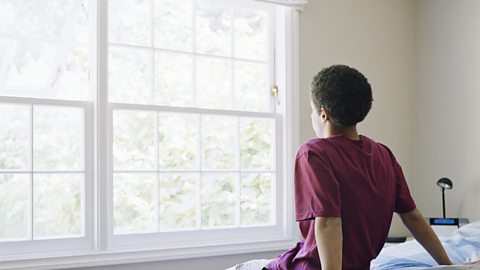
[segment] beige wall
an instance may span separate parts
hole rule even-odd
[[[359,132],[388,145],[396,155],[403,168],[412,189],[416,188],[413,178],[413,135],[415,111],[414,95],[415,91],[415,2],[411,0],[310,0],[308,5],[300,17],[300,137],[302,141],[314,136],[310,121],[309,86],[311,79],[321,68],[334,64],[347,64],[357,68],[369,79],[373,89],[374,100],[372,110],[365,121],[359,125]],[[392,234],[404,233],[403,227],[395,220],[392,229]]]
[[[417,13],[417,88],[418,120],[416,129],[415,174],[416,181],[414,191],[418,203],[424,210],[425,214],[437,216],[441,216],[441,194],[435,183],[441,177],[450,177],[454,184],[454,189],[446,192],[447,206],[447,215],[465,217],[475,220],[480,218],[480,77],[480,0],[419,0],[416,7]]]

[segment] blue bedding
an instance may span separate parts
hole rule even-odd
[[[396,269],[424,269],[439,266],[430,256],[416,241],[412,240],[405,243],[384,248],[377,258],[371,262],[371,269],[379,270]],[[447,253],[454,264],[458,265],[480,261],[480,220],[464,226],[447,236],[439,237]],[[443,267],[438,269],[480,269],[480,263],[473,265],[466,265],[459,267]]]
[[[439,266],[421,246],[414,240],[397,245],[384,248],[377,258],[371,262],[371,269],[378,270],[396,269],[401,270],[435,269],[444,270],[454,269],[457,270],[480,270],[480,220],[464,226],[448,236],[440,237],[440,239],[455,266]],[[232,267],[226,270],[259,270],[266,266],[270,260],[252,260]]]

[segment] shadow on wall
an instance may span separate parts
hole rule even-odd
[[[468,187],[465,191],[463,198],[460,202],[458,212],[462,217],[469,215],[470,217],[470,222],[480,219],[480,209],[477,208],[480,203],[480,176],[475,178],[471,178],[469,182],[467,183],[466,187]],[[472,212],[472,208],[474,208],[473,210]]]

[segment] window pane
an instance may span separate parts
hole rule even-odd
[[[267,89],[269,80],[268,64],[252,63],[241,61],[235,61],[235,82],[236,104],[237,109],[247,111],[258,111],[265,112],[269,111],[269,93]]]
[[[151,46],[152,37],[151,34],[152,33],[151,0],[111,0],[108,2],[109,10],[109,22],[108,26],[109,30],[109,42],[116,43],[144,46]]]
[[[241,183],[241,225],[257,225],[268,224],[272,222],[272,186],[273,174],[266,174],[242,174]]]
[[[89,14],[86,13],[86,7],[79,12],[74,24],[73,35],[74,35],[70,49],[60,63],[61,67],[54,77],[52,86],[60,99],[85,100],[91,100],[91,91],[89,85],[89,54],[88,50],[89,34],[88,18]],[[89,0],[84,0],[84,6],[88,1]]]
[[[87,12],[89,3],[87,0],[70,0],[66,1],[58,0],[51,1],[43,0],[19,1],[1,0],[0,5],[0,22],[3,18],[1,9],[4,5],[7,11],[12,13],[6,15],[5,21],[12,20],[8,17],[13,17],[13,25],[9,25],[9,39],[0,39],[0,66],[4,67],[0,81],[0,95],[60,99],[91,100],[91,92],[89,88],[89,33],[88,16]],[[0,36],[2,30],[0,25]]]
[[[152,77],[152,50],[127,48],[113,46],[109,46],[109,61],[108,65],[109,73],[109,101],[112,102],[135,103],[145,104],[152,103],[153,92],[152,87],[153,78]]]
[[[62,34],[65,25],[68,19],[78,12],[81,7],[79,1],[71,0],[30,0],[28,1],[22,1],[19,11],[20,12],[16,15],[21,17],[21,26],[18,31],[18,34],[25,37],[54,38],[59,38]]]
[[[204,170],[227,169],[234,169],[238,168],[237,163],[237,150],[238,118],[226,116],[202,116],[202,155],[203,160],[202,162]]]
[[[216,109],[228,109],[232,108],[232,66],[231,61],[217,58],[205,57],[197,57],[197,71],[196,75],[197,83],[197,107]]]
[[[84,170],[84,140],[85,136],[84,123],[84,112],[82,108],[77,108],[50,106],[33,106],[34,115],[33,126],[33,166],[34,170]]]
[[[82,199],[84,174],[65,174],[33,174],[34,206],[34,238],[54,237],[76,235],[80,236],[82,234],[83,222],[82,217],[83,197]]]
[[[0,207],[0,241],[16,239],[23,239],[28,238],[29,224],[30,192],[29,175],[25,174],[0,174],[0,196],[1,200]]]
[[[113,185],[114,215],[114,233],[135,232],[151,232],[156,230],[156,204],[155,200],[157,173],[118,173],[114,175]]]
[[[274,129],[275,125],[273,119],[244,118],[240,118],[240,129],[241,137],[240,141],[241,161],[241,169],[259,169],[268,170],[273,169],[273,147],[275,144]]]
[[[2,123],[2,127],[0,130],[0,170],[6,170],[10,169],[17,170],[28,170],[30,167],[29,163],[30,157],[30,112],[29,106],[21,105],[14,105],[0,104],[0,123]]]
[[[160,200],[159,204],[160,218],[160,229],[163,230],[188,229],[194,229],[197,225],[196,219],[197,211],[197,189],[199,178],[199,174],[195,173],[184,173],[180,174],[160,174]]]
[[[114,111],[113,116],[113,149],[114,169],[118,170],[121,169],[149,169],[151,170],[156,169],[155,158],[155,140],[156,133],[155,129],[156,113],[140,111]]]
[[[6,68],[4,76],[4,83],[9,86],[37,87],[46,87],[50,85],[55,72],[56,62],[56,56],[60,48],[60,43],[22,40],[16,40],[6,56]],[[32,90],[29,96],[45,96],[47,93],[38,92],[47,90]]]
[[[193,45],[193,0],[155,0],[155,47],[160,48],[173,50],[192,51]]]
[[[71,51],[67,58],[66,65],[68,68],[56,74],[55,77],[53,87],[59,99],[76,100],[91,100],[91,95],[89,90],[89,79],[88,56],[87,46],[77,45]]]
[[[235,204],[236,200],[235,187],[236,179],[238,179],[238,174],[234,173],[204,173],[202,179],[202,226],[205,227],[228,226],[235,224]]]
[[[0,0],[0,34],[4,34],[5,35],[10,33],[14,27],[13,27],[15,22],[17,18],[16,13],[17,15],[17,10],[19,1],[15,0]]]
[[[194,98],[193,91],[193,58],[191,55],[178,53],[160,52],[155,52],[155,103],[160,105],[173,106],[192,106]]]
[[[268,18],[267,13],[250,9],[235,9],[235,57],[240,58],[244,58],[260,60],[267,60],[268,58],[267,52],[268,40]]]
[[[197,0],[196,21],[196,43],[197,52],[216,55],[231,56],[232,46],[231,42],[232,38],[232,6],[222,5],[220,1],[204,0]]]
[[[4,63],[3,62],[7,55],[9,55],[8,49],[11,47],[12,39],[6,38],[2,38],[4,37],[0,36],[0,63]],[[1,92],[3,92],[1,88],[0,89],[0,94],[4,94]],[[2,79],[2,76],[0,76],[0,83]]]
[[[200,138],[198,133],[199,129],[199,116],[190,114],[181,114],[159,113],[159,163],[161,169],[170,170],[176,170],[183,169],[188,170],[195,169],[199,170],[199,142]]]

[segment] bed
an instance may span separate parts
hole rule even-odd
[[[480,269],[480,220],[464,226],[447,236],[439,237],[445,249],[455,266],[445,267],[438,267],[436,263],[422,247],[414,240],[405,242],[405,243],[384,248],[377,258],[371,262],[371,269],[379,270],[398,269]]]
[[[404,243],[384,248],[377,258],[371,262],[371,270],[387,270],[394,269],[403,270],[432,269],[446,270],[450,269],[465,270],[480,270],[480,220],[462,227],[451,234],[440,238],[450,258],[455,265],[451,266],[438,266],[434,260],[429,255],[415,240],[408,241]],[[267,265],[270,260],[254,260],[239,264],[227,269],[228,270],[260,270]]]

